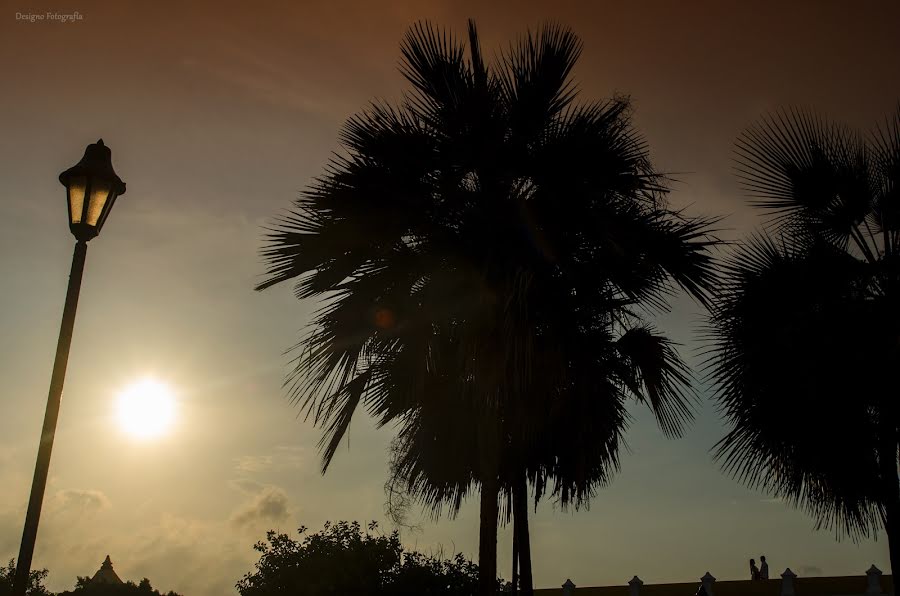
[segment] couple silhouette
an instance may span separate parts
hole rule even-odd
[[[758,569],[754,559],[750,559],[750,564],[751,580],[765,580],[769,579],[769,569],[765,556],[760,556],[761,565]]]

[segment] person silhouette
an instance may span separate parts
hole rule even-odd
[[[751,580],[760,580],[760,573],[757,567],[754,559],[750,559],[750,564]]]
[[[759,575],[760,579],[765,580],[769,580],[769,568],[765,556],[761,554],[760,559],[760,563]]]

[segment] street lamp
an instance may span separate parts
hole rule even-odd
[[[86,254],[87,242],[98,235],[117,197],[125,192],[125,183],[115,174],[111,162],[111,151],[101,140],[87,147],[83,157],[76,165],[60,174],[59,180],[66,187],[70,230],[76,239],[66,297],[40,442],[14,582],[13,596],[25,596],[27,587],[57,422],[73,328]]]

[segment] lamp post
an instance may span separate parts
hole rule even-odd
[[[26,596],[35,542],[45,489],[59,410],[86,254],[87,242],[98,235],[117,197],[125,192],[125,183],[115,174],[111,162],[111,151],[101,140],[87,147],[83,157],[76,165],[60,174],[59,180],[67,189],[69,228],[76,239],[68,286],[38,453],[19,554],[12,596]]]

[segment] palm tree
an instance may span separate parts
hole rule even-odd
[[[598,489],[608,484],[619,468],[619,451],[628,422],[627,402],[630,397],[647,402],[667,436],[679,436],[689,416],[689,373],[668,340],[639,324],[615,339],[612,324],[606,333],[590,335],[583,329],[574,330],[580,337],[578,342],[571,338],[539,359],[546,362],[567,349],[568,379],[562,384],[551,375],[535,374],[531,381],[536,396],[553,396],[549,399],[520,399],[506,405],[503,415],[503,437],[499,478],[506,522],[513,521],[513,587],[520,576],[523,594],[532,594],[533,586],[531,577],[527,483],[534,487],[534,504],[548,494],[564,509],[585,507]],[[475,430],[470,422],[476,417],[457,397],[463,391],[436,377],[424,401],[408,414],[392,447],[391,477],[386,486],[393,514],[401,514],[414,502],[424,503],[436,517],[445,511],[454,517],[477,478],[475,474],[479,459]]]
[[[622,392],[634,390],[655,407],[664,428],[678,428],[689,410],[681,392],[660,383],[659,372],[637,366],[627,338],[636,338],[645,309],[662,308],[677,285],[703,300],[713,277],[706,220],[690,219],[665,208],[666,179],[651,168],[643,140],[632,130],[627,99],[578,104],[570,74],[582,47],[573,32],[552,24],[524,37],[491,66],[484,63],[474,24],[469,25],[469,47],[427,23],[414,26],[403,40],[401,70],[413,89],[395,106],[380,102],[348,120],[341,134],[344,150],[269,232],[265,254],[269,273],[258,289],[295,279],[297,298],[321,297],[324,303],[303,341],[287,384],[291,398],[325,431],[320,443],[325,471],[360,404],[381,424],[397,423],[415,461],[422,461],[421,497],[427,502],[456,506],[476,487],[481,495],[480,571],[482,595],[495,590],[498,499],[510,477],[508,452],[528,454],[516,473],[556,482],[561,500],[589,495],[596,485],[582,480],[602,475],[614,460],[601,458],[585,463],[561,455],[580,455],[574,436],[586,437],[591,430],[614,428]],[[539,450],[548,423],[534,413],[556,414],[555,450]],[[575,411],[595,416],[574,434],[565,434],[565,417]],[[604,451],[612,434],[597,436],[587,450]],[[681,370],[672,352],[658,350],[671,370]]]
[[[747,240],[723,266],[724,283],[715,300],[711,325],[712,350],[708,366],[719,400],[733,428],[717,445],[717,455],[726,470],[751,487],[760,488],[814,515],[818,527],[834,528],[838,539],[845,535],[857,540],[885,528],[890,545],[892,570],[900,571],[900,492],[898,488],[898,407],[893,378],[900,355],[900,267],[900,185],[900,111],[869,138],[806,112],[788,109],[765,118],[738,138],[738,175],[769,218],[765,231]]]

